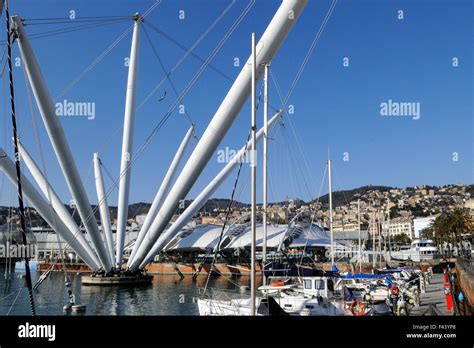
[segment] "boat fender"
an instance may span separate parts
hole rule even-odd
[[[356,316],[363,316],[365,312],[365,306],[363,302],[359,301],[353,301],[350,306],[350,310],[353,315]]]
[[[398,296],[399,294],[399,288],[397,286],[393,286],[391,289],[391,294],[395,296]]]

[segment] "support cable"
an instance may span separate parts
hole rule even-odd
[[[203,65],[198,70],[193,77],[188,83],[174,103],[163,116],[161,119],[148,136],[138,150],[133,156],[128,164],[127,168],[124,169],[114,181],[112,186],[109,188],[104,197],[105,200],[116,187],[121,178],[133,164],[143,153],[146,148],[154,137],[161,129],[184,97],[191,89],[205,70],[206,70],[207,66],[215,57],[248,13],[256,1],[252,0],[235,21],[208,57]],[[93,218],[95,213],[102,202],[101,200],[91,213],[82,223],[83,224]]]
[[[189,55],[193,57],[199,61],[199,62],[204,63],[205,59],[193,52],[196,43],[193,45],[194,47],[189,48],[182,44],[177,40],[167,33],[148,22],[144,23],[144,24],[159,34],[179,48],[185,52],[186,52],[186,56]],[[213,65],[209,63],[209,68],[213,70],[227,80],[233,83],[235,79],[231,77],[221,70]],[[198,43],[201,41],[199,40],[196,42]],[[224,14],[227,12],[225,9]],[[171,72],[167,73],[170,74]]]
[[[65,94],[75,86],[91,71],[101,62],[102,62],[107,55],[130,33],[133,28],[133,25],[131,25],[115,40],[103,51],[87,66],[83,70],[54,98],[56,101],[63,97]]]
[[[232,207],[234,202],[234,198],[241,172],[242,166],[245,161],[240,161],[238,170],[231,195],[222,227],[217,244],[216,244],[212,262],[206,281],[204,289],[204,294],[206,292],[210,278],[217,260],[217,255],[219,252],[219,250],[227,223],[231,213]],[[249,131],[247,140],[245,144],[244,153],[247,153],[248,144],[252,133]]]
[[[81,25],[71,28],[66,28],[58,29],[42,32],[29,36],[30,41],[35,39],[42,38],[50,37],[66,33],[74,32],[78,31],[87,30],[93,28],[101,27],[125,21],[126,20],[112,20],[114,21],[109,21],[98,23],[92,23]],[[6,41],[0,41],[2,45],[6,43]]]
[[[303,60],[302,64],[301,64],[295,77],[284,101],[283,108],[284,109],[289,100],[307,65],[321,36],[324,31],[327,24],[332,14],[337,3],[337,0],[333,0],[324,18],[322,23],[311,44]]]
[[[15,160],[17,179],[19,210],[21,229],[23,240],[23,244],[27,247],[27,241],[25,217],[25,211],[23,201],[21,174],[17,133],[17,127],[15,105],[14,95],[13,72],[11,54],[10,22],[8,0],[6,0],[5,6],[6,16],[7,51],[8,57],[9,75],[10,91],[11,113],[13,136]],[[36,315],[35,305],[32,288],[32,283],[28,256],[24,256],[25,265],[26,283],[28,290],[29,300],[32,316]]]
[[[200,43],[213,29],[220,21],[230,9],[233,4],[232,2],[216,19],[200,37],[193,45],[188,51],[175,65],[171,70],[169,74],[173,73]],[[229,31],[225,35],[223,39],[222,38],[215,50],[220,51],[220,49],[227,40],[233,33],[237,27],[253,6],[256,0],[252,0],[243,11],[239,16]],[[137,107],[137,112],[148,101],[166,80],[164,77],[153,89]],[[209,57],[203,62],[203,66],[208,67],[206,66],[210,64]]]
[[[176,98],[179,98],[179,94],[175,85],[171,79],[170,75],[168,74],[165,66],[162,59],[161,58],[156,47],[153,43],[145,27],[143,25],[143,31],[160,65],[166,77],[166,78],[171,86]],[[194,125],[194,123],[190,117],[185,107],[184,112],[191,125]]]
[[[33,107],[32,94],[28,81],[26,71],[23,64],[24,79],[26,86],[30,111],[34,130],[35,138],[37,144],[41,162],[43,174],[46,182],[49,183],[47,172],[47,169],[44,158],[43,149],[40,137],[37,123],[36,119],[36,115]],[[67,246],[63,249],[62,245],[61,238],[55,230],[56,240],[58,244],[59,254],[64,274],[64,281],[67,291],[70,305],[74,305],[74,297],[71,286],[71,282],[68,276],[66,267],[65,258],[65,250]],[[51,189],[50,185],[47,185],[47,197],[50,209],[51,215],[55,225],[57,226],[58,217],[55,210],[53,206],[51,194]],[[74,237],[81,232],[80,228],[74,233]],[[67,240],[65,244],[69,244]]]

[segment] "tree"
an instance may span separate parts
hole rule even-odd
[[[396,218],[401,216],[400,214],[397,206],[394,206],[390,208],[390,218]]]
[[[470,217],[466,209],[459,208],[455,208],[453,211],[448,214],[447,221],[448,228],[454,242],[458,241],[462,234],[466,234],[471,232]]]
[[[421,231],[421,238],[430,240],[434,240],[435,238],[434,228],[432,227],[427,227]]]
[[[430,225],[427,229],[423,230],[423,232],[430,233],[432,234],[436,243],[439,244],[443,242],[447,242],[456,243],[462,234],[472,233],[472,230],[469,213],[465,209],[459,208],[455,208],[453,211],[439,215]]]
[[[403,233],[402,234],[398,234],[391,237],[391,241],[394,243],[407,244],[409,244],[411,240],[407,234]]]

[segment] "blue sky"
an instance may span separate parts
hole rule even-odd
[[[386,0],[339,0],[307,67],[289,101],[296,113],[284,117],[285,127],[275,126],[270,147],[270,201],[277,201],[292,197],[313,198],[319,194],[329,150],[334,166],[334,191],[370,184],[404,187],[420,184],[473,183],[473,86],[472,79],[473,15],[472,2],[468,0]],[[93,121],[83,117],[61,117],[62,123],[91,201],[97,202],[92,169],[92,153],[99,150],[104,165],[114,178],[118,176],[127,73],[124,60],[129,54],[132,35],[128,35],[101,63],[62,98],[75,102],[95,102],[96,116]],[[131,24],[131,20],[92,29],[30,40],[51,94],[55,96]],[[175,112],[133,166],[130,202],[151,201],[189,124],[184,116]],[[189,48],[231,2],[213,0],[177,1],[164,0],[145,20]],[[12,3],[10,12],[27,19],[67,17],[72,9],[77,17],[106,16],[122,16],[144,11],[153,4],[153,0],[47,1],[18,0]],[[308,48],[330,5],[331,0],[311,0],[273,61],[271,71],[286,95]],[[212,65],[234,79],[241,69],[233,66],[235,56],[244,62],[249,55],[251,31],[261,36],[281,1],[258,1],[213,61]],[[208,68],[184,100],[187,112],[196,124],[198,137],[202,134],[232,83]],[[139,148],[175,99],[171,86],[167,83],[136,113],[134,151]],[[40,158],[21,67],[14,70],[19,128],[22,141],[39,163]],[[153,87],[163,78],[164,74],[145,36],[142,31],[139,64],[137,104],[141,103]],[[36,116],[49,179],[65,203],[71,199],[35,105]],[[239,0],[193,52],[203,58],[207,57],[247,4],[245,0]],[[250,111],[248,102],[219,147],[240,148],[247,138],[250,121]],[[417,120],[407,117],[380,117],[380,103],[389,101],[420,103],[421,117]],[[150,28],[146,27],[167,69],[171,68],[184,52]],[[184,63],[171,77],[178,91],[182,90],[202,63],[189,56]],[[221,167],[215,155],[187,197],[192,198],[217,174]],[[0,145],[12,154],[10,114],[4,103],[1,113]],[[14,203],[16,195],[11,184],[0,175],[0,204]],[[244,166],[236,199],[249,201],[249,170]],[[26,25],[28,35],[80,25],[65,23],[52,25]],[[229,198],[235,174],[215,193],[214,197]],[[280,102],[273,82],[270,86],[270,103],[279,107]],[[2,99],[8,101],[5,78],[1,78]],[[109,205],[116,205],[117,193],[114,189],[109,199]],[[397,10],[404,10],[404,20],[397,19]],[[452,67],[453,56],[459,59],[459,67]],[[343,67],[343,57],[349,57],[349,67]],[[185,11],[185,20],[178,19],[180,9]],[[258,115],[258,126],[262,125],[262,107]],[[164,101],[158,101],[165,90],[168,95]],[[12,56],[19,57],[16,44]],[[345,152],[349,154],[349,161],[342,160]],[[324,182],[321,193],[328,192]],[[106,175],[106,187],[112,183]],[[455,151],[459,160],[452,161]]]

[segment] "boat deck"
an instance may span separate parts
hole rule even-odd
[[[410,315],[413,316],[431,315],[430,312],[430,305],[434,305],[441,315],[445,316],[449,316],[453,315],[453,311],[448,311],[444,293],[444,279],[443,274],[433,274],[431,281],[431,283],[426,285],[426,292],[420,295],[420,307],[415,307],[411,310]]]

